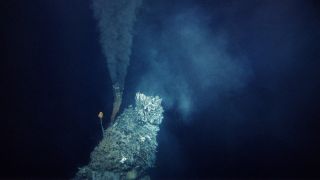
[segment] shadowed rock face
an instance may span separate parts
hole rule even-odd
[[[116,116],[117,116],[117,115],[119,111],[121,106],[122,100],[123,89],[122,89],[117,85],[113,85],[113,93],[114,97],[113,108],[111,116],[111,124],[113,124]]]
[[[162,100],[158,97],[146,96],[141,93],[137,93],[135,99],[136,102],[135,107],[130,106],[126,109],[124,111],[109,128],[105,130],[105,136],[91,154],[91,161],[87,166],[80,168],[74,179],[137,179],[146,178],[146,170],[154,165],[156,158],[155,154],[157,146],[156,136],[163,118],[163,109],[161,105]]]

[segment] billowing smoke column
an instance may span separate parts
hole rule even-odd
[[[125,79],[130,59],[132,42],[133,35],[132,34],[134,23],[136,19],[136,13],[137,9],[141,6],[143,0],[93,0],[93,6],[95,18],[98,20],[98,27],[100,31],[100,41],[102,46],[103,52],[107,60],[107,64],[113,85],[113,92],[114,98],[113,109],[111,117],[111,122],[112,124],[120,108],[122,100],[122,95],[124,88]]]

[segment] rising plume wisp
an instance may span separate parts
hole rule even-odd
[[[111,121],[113,122],[115,117],[118,112],[121,105],[122,99],[122,94],[124,87],[125,83],[125,79],[127,72],[127,68],[130,61],[131,49],[133,37],[132,31],[136,20],[136,13],[139,8],[142,4],[142,0],[93,0],[93,5],[94,15],[97,20],[98,26],[100,33],[100,40],[102,47],[103,53],[105,56],[107,61],[107,65],[113,85],[114,97],[113,112],[112,110]]]

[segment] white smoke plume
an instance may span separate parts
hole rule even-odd
[[[137,90],[152,94],[159,94],[164,99],[164,106],[168,109],[175,108],[182,116],[184,120],[190,119],[190,115],[201,108],[207,108],[206,106],[216,100],[221,96],[236,93],[245,87],[250,80],[252,73],[250,66],[248,65],[245,57],[241,57],[235,56],[228,51],[229,43],[227,36],[222,33],[212,32],[205,21],[206,17],[195,11],[188,11],[175,14],[170,17],[163,20],[162,26],[156,36],[153,28],[146,25],[142,29],[141,46],[141,55],[140,59],[145,60],[145,63],[148,68],[142,75],[141,81],[137,86]]]

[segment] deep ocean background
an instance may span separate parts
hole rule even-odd
[[[238,56],[245,57],[250,76],[241,88],[226,91],[222,88],[218,98],[211,99],[216,89],[210,89],[194,102],[195,106],[191,114],[186,118],[175,108],[175,104],[166,107],[165,117],[159,135],[159,145],[156,168],[150,171],[151,177],[156,179],[171,178],[177,179],[198,178],[320,178],[319,170],[320,158],[320,74],[319,67],[320,63],[319,42],[320,38],[319,23],[319,1],[278,0],[247,0],[243,1],[231,0],[173,0],[147,1],[138,16],[131,62],[128,71],[123,107],[133,103],[134,94],[147,66],[142,58],[146,57],[147,40],[157,43],[158,38],[166,34],[167,22],[179,12],[194,11],[199,12],[209,32],[227,35],[228,43],[224,49],[232,57]],[[27,177],[50,178],[72,178],[78,167],[88,164],[90,153],[101,138],[101,133],[97,113],[103,110],[108,117],[112,107],[112,87],[99,42],[99,35],[89,0],[78,1],[52,0],[12,0],[1,3],[1,61],[2,65],[1,102],[1,162],[0,177],[23,178]],[[200,81],[190,85],[195,89]],[[225,85],[230,82],[221,80]],[[187,79],[192,79],[192,72]],[[184,66],[182,60],[177,62]],[[194,90],[193,96],[198,96]]]

